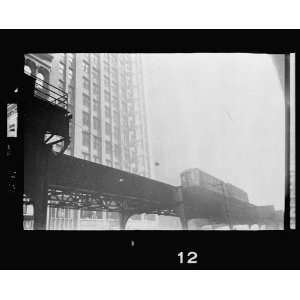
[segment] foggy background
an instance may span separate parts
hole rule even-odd
[[[248,194],[250,202],[257,205],[274,205],[276,209],[284,209],[284,128],[284,93],[281,85],[283,65],[283,55],[274,56],[262,54],[206,54],[143,54],[145,85],[150,141],[153,162],[160,164],[153,167],[154,177],[158,180],[176,185],[180,185],[180,172],[189,168],[197,168],[245,190]]]

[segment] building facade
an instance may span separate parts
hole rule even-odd
[[[70,130],[71,142],[65,153],[66,154],[147,177],[151,177],[151,165],[149,147],[141,54],[93,53],[57,53],[55,54],[34,54],[26,55],[24,68],[25,72],[49,83],[68,93],[68,108],[72,115],[72,119],[70,123]],[[119,217],[118,213],[103,212],[79,211],[64,209],[48,208],[48,229],[119,229]],[[139,224],[146,224],[153,229],[158,222],[158,217],[153,215],[139,215],[131,218],[128,223],[128,228],[139,229]],[[59,151],[63,145],[56,144],[54,150]],[[46,68],[42,63],[47,64]]]
[[[118,54],[98,53],[86,54],[82,53],[76,54],[67,54],[54,54],[50,76],[50,84],[54,85],[68,93],[69,103],[69,109],[73,116],[70,129],[72,139],[66,154],[141,175],[151,177],[148,140],[141,60],[139,54]]]

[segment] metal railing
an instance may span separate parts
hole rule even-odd
[[[62,90],[52,85],[47,82],[32,75],[25,73],[26,75],[31,77],[35,79],[35,87],[34,92],[35,96],[36,96],[53,104],[61,107],[67,110],[68,108],[68,94]]]

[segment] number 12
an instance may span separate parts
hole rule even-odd
[[[186,263],[189,264],[197,263],[197,260],[198,254],[195,252],[192,251],[187,253],[187,259]],[[183,264],[184,262],[184,254],[185,253],[181,252],[179,253],[178,254],[178,255],[180,259],[180,263]]]

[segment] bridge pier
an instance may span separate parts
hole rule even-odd
[[[48,185],[47,179],[48,159],[52,148],[45,144],[43,140],[44,137],[43,132],[43,128],[33,128],[34,124],[25,128],[24,140],[26,141],[24,144],[24,161],[25,165],[24,180],[25,184],[29,187],[30,194],[32,199],[34,211],[33,218],[34,222],[33,229],[36,230],[46,230],[47,220]]]
[[[182,230],[188,230],[188,221],[185,216],[184,213],[179,216],[180,217],[180,221],[182,228]]]
[[[175,198],[178,203],[178,205],[175,209],[175,211],[176,215],[180,218],[180,222],[182,227],[182,230],[188,230],[188,220],[185,213],[184,204],[183,199],[182,192],[181,188],[178,188],[175,193]]]
[[[45,145],[41,145],[35,159],[36,163],[35,168],[36,166],[36,172],[34,177],[34,181],[35,181],[32,193],[32,197],[34,210],[33,221],[34,219],[34,230],[46,230],[47,218],[48,189],[47,175],[48,163],[49,148]],[[30,176],[29,174],[26,176]]]
[[[126,226],[127,222],[131,216],[133,214],[130,214],[130,213],[126,211],[122,211],[121,213],[120,211],[120,230],[126,230]]]

